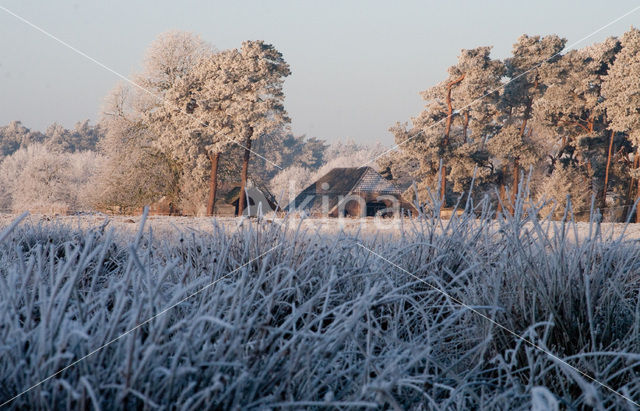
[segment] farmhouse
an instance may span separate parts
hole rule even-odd
[[[351,216],[349,217],[416,215],[417,211],[413,205],[404,199],[400,190],[371,167],[356,167],[352,168],[335,168],[302,191],[286,209],[293,212],[301,212],[314,217],[330,217]]]

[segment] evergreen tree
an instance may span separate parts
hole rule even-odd
[[[489,147],[493,155],[502,162],[503,176],[501,183],[501,194],[503,194],[508,163],[511,165],[512,184],[511,195],[511,205],[515,202],[519,184],[519,175],[521,167],[527,167],[535,163],[539,157],[536,148],[531,139],[533,131],[528,123],[532,115],[532,110],[534,102],[544,91],[547,85],[541,73],[546,70],[560,58],[559,54],[567,41],[553,34],[546,37],[522,35],[513,46],[512,55],[505,61],[507,80],[502,96],[502,109],[501,130],[490,142]]]
[[[604,97],[603,105],[606,111],[609,128],[614,132],[625,133],[636,151],[634,156],[638,157],[638,150],[640,146],[640,97],[640,68],[640,30],[632,28],[620,38],[621,48],[615,59],[602,84],[602,93]],[[636,168],[632,175],[638,182],[636,197],[640,199],[640,168]],[[636,213],[636,221],[640,221],[640,208]]]
[[[614,133],[606,133],[607,121],[604,111],[602,91],[603,76],[607,73],[619,48],[619,42],[614,38],[609,38],[604,42],[579,50],[571,51],[564,55],[543,74],[545,83],[549,84],[544,93],[534,104],[534,114],[543,126],[550,128],[557,137],[557,150],[549,155],[553,166],[570,163],[582,170],[583,174],[592,176],[602,183],[589,184],[598,186],[602,184],[602,206],[605,206]],[[589,192],[592,187],[585,187]]]
[[[82,151],[95,150],[102,133],[99,126],[91,126],[88,119],[84,121],[76,123],[75,128],[71,130],[65,128],[61,125],[57,123],[52,124],[45,130],[46,139],[45,144],[49,150],[60,152],[72,152]]]
[[[425,109],[412,122],[412,129],[407,131],[406,126],[398,124],[391,129],[407,160],[414,159],[416,164],[414,174],[421,182],[419,186],[420,191],[438,182],[440,186],[440,200],[446,205],[447,176],[454,182],[453,190],[460,191],[469,183],[477,166],[480,166],[479,177],[486,177],[491,174],[491,168],[486,147],[486,139],[497,131],[495,117],[498,112],[499,94],[497,90],[504,72],[504,64],[490,58],[491,47],[480,47],[475,49],[461,51],[457,64],[449,68],[449,76],[447,80],[420,93],[426,102]],[[462,109],[462,120],[459,112],[454,107]],[[438,169],[441,174],[436,178]]]
[[[290,121],[283,106],[284,94],[282,90],[284,78],[290,75],[290,70],[281,53],[272,46],[261,41],[247,41],[242,44],[242,48],[234,53],[235,64],[230,65],[231,85],[230,93],[232,97],[226,110],[233,128],[236,142],[244,148],[241,177],[241,186],[238,210],[239,215],[243,214],[246,199],[244,193],[247,182],[249,162],[252,142],[262,136],[274,131]]]
[[[246,186],[249,159],[252,143],[258,138],[275,132],[288,119],[282,105],[283,98],[282,81],[289,73],[289,69],[281,54],[272,46],[259,41],[243,43],[242,48],[225,51],[202,56],[168,88],[162,107],[149,113],[149,121],[157,135],[157,146],[181,164],[203,163],[203,158],[207,159],[210,165],[209,190],[206,213],[213,215],[217,186],[217,173],[220,154],[234,144],[244,149],[241,177],[241,194]],[[245,196],[240,195],[239,213],[244,210]]]
[[[459,86],[455,88],[453,95],[457,105],[461,107],[458,125],[457,139],[452,146],[452,151],[449,163],[451,168],[450,177],[454,184],[454,191],[462,192],[464,188],[469,186],[471,178],[475,175],[478,183],[485,181],[494,175],[494,168],[487,149],[487,141],[499,131],[499,125],[496,118],[499,113],[499,108],[501,80],[505,71],[504,65],[501,61],[490,59],[491,47],[480,47],[470,50],[462,50],[454,70],[464,76]]]
[[[427,100],[424,110],[415,117],[411,119],[412,127],[408,129],[408,124],[398,123],[389,129],[394,135],[396,144],[400,145],[405,162],[413,162],[413,177],[417,180],[419,196],[424,198],[428,197],[426,192],[436,188],[442,176],[439,172],[441,162],[445,154],[442,141],[445,130],[444,123],[447,116],[446,106],[439,100]],[[441,95],[441,88],[437,86],[435,88],[429,89],[422,93],[423,98],[428,98],[432,95]]]

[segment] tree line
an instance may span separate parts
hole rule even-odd
[[[331,145],[319,139],[292,135],[284,104],[283,81],[291,72],[278,49],[261,41],[247,41],[239,48],[220,51],[190,32],[170,32],[160,35],[147,50],[140,73],[115,87],[106,98],[98,124],[78,123],[73,131],[54,123],[43,133],[31,131],[16,121],[0,129],[1,208],[17,209],[35,202],[18,188],[27,178],[35,181],[32,189],[51,193],[39,202],[70,203],[75,208],[130,212],[165,197],[179,213],[195,215],[213,215],[220,182],[238,182],[244,191],[250,177],[261,182],[286,202],[330,167],[361,166],[385,151],[381,146],[364,147],[353,143]],[[391,130],[400,149],[375,160],[384,176],[407,188],[415,181],[419,201],[424,202],[428,191],[434,192],[449,207],[462,195],[467,195],[474,180],[473,197],[490,196],[496,207],[510,213],[519,190],[537,200],[546,202],[545,213],[562,214],[569,194],[574,213],[588,213],[593,195],[597,206],[613,219],[623,219],[640,192],[640,32],[633,27],[622,35],[576,50],[565,51],[566,40],[555,35],[519,37],[507,59],[492,59],[490,46],[463,50],[442,81],[422,92],[426,107],[408,123],[397,123]],[[71,198],[63,182],[84,192]],[[241,213],[245,198],[239,197]],[[8,176],[21,181],[13,184]]]
[[[87,120],[77,123],[73,129],[67,129],[56,123],[52,124],[43,132],[31,130],[18,121],[13,121],[7,125],[0,127],[0,212],[20,212],[27,209],[37,212],[49,212],[64,213],[79,209],[88,210],[92,208],[89,193],[93,193],[91,184],[97,167],[101,164],[102,156],[96,152],[98,143],[103,136],[104,130],[98,125],[92,125]]]
[[[588,213],[593,195],[598,199],[596,205],[603,210],[627,209],[640,195],[640,174],[638,150],[640,146],[640,31],[633,27],[619,38],[613,37],[581,49],[564,51],[566,40],[555,35],[541,36],[522,35],[514,44],[510,56],[503,60],[490,58],[491,46],[463,50],[443,81],[421,93],[426,107],[409,123],[397,123],[392,129],[399,151],[381,162],[397,180],[409,174],[418,182],[420,192],[439,190],[439,199],[450,205],[469,188],[475,176],[474,196],[490,195],[498,208],[505,207],[511,212],[519,189],[523,190],[523,176],[529,179],[529,194],[547,203],[546,212],[562,213],[569,194],[574,212]]]

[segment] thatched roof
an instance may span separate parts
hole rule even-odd
[[[355,167],[351,168],[334,168],[302,191],[286,209],[290,211],[303,211],[309,214],[320,214],[327,211],[331,212],[338,206],[341,198],[351,195],[360,195],[364,197],[379,195],[392,195],[402,200],[404,208],[415,210],[413,206],[402,199],[401,191],[391,182],[385,179],[371,167]],[[328,203],[323,211],[323,200]]]

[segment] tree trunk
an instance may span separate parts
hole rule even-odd
[[[517,155],[516,155],[513,161],[513,180],[511,198],[510,210],[513,215],[515,208],[515,204],[517,197],[519,181],[519,159]],[[533,99],[533,96],[530,97],[526,103],[524,111],[523,116],[521,127],[519,131],[519,136],[521,140],[524,138],[526,132],[528,120],[531,115]],[[538,84],[538,78],[536,77],[533,87],[537,90]],[[531,136],[531,129],[529,134]]]
[[[468,133],[469,116],[469,112],[467,109],[465,112],[463,127],[463,132],[464,142],[466,143],[468,142],[467,131]]]
[[[440,188],[440,192],[441,208],[447,207],[446,206],[446,168],[444,162],[442,162],[441,165]]]
[[[633,192],[634,185],[636,181],[633,177],[631,177],[625,202],[625,206],[627,207],[626,215],[627,217],[631,208],[630,204],[633,200],[632,196]],[[636,152],[634,157],[633,170],[637,169],[640,165],[640,147],[636,148]]]
[[[614,137],[614,132],[612,129],[610,136],[606,166],[605,171],[605,177],[603,186],[602,197],[602,206],[603,211],[606,206],[606,202],[608,185],[610,166],[611,162],[613,145]]]
[[[636,209],[636,223],[640,222],[640,203],[639,203],[637,208]],[[637,185],[636,200],[640,199],[640,179],[637,180]]]
[[[519,186],[519,173],[520,169],[518,160],[517,158],[513,160],[513,189],[511,194],[511,198],[510,211],[513,214],[515,211],[515,207]]]
[[[497,207],[497,211],[498,213],[502,212],[503,208],[503,207],[502,203],[506,200],[506,196],[505,181],[507,173],[507,166],[503,164],[502,170],[502,174],[499,187],[499,199]]]
[[[252,138],[253,132],[253,127],[248,127],[245,133],[246,140],[245,141],[245,148],[242,167],[241,176],[241,184],[239,196],[238,209],[238,216],[241,216],[243,213],[245,208],[246,196],[245,192],[246,188],[248,173],[248,168],[251,149]]]
[[[517,198],[519,181],[519,159],[517,155],[513,160],[513,168],[512,166],[513,180],[511,198],[511,203],[509,209],[509,211],[513,214],[515,210],[515,203]],[[519,136],[521,140],[524,138],[527,128],[527,124],[531,113],[532,103],[532,98],[527,103],[524,110],[522,123],[519,132]],[[537,86],[537,79],[536,81],[536,88]]]
[[[459,83],[464,79],[465,75],[463,74],[458,78],[452,81],[447,84],[447,90],[446,101],[448,112],[446,123],[444,136],[442,144],[442,149],[443,155],[445,150],[449,143],[449,139],[452,122],[453,110],[451,99],[451,94],[453,86]],[[441,183],[440,190],[441,188],[440,197],[442,207],[446,206],[446,197],[445,199],[446,191],[446,166],[443,159],[441,169]]]
[[[217,176],[220,153],[217,152],[214,154],[209,153],[209,157],[211,164],[211,170],[209,186],[209,194],[206,213],[209,216],[214,216],[216,194],[217,190]]]

